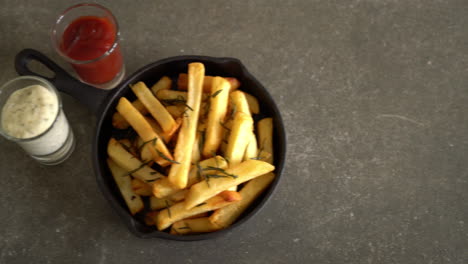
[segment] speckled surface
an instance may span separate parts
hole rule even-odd
[[[122,44],[128,72],[132,72],[149,63],[170,56],[188,54],[238,57],[270,91],[282,112],[288,136],[288,159],[282,183],[265,209],[244,226],[224,237],[211,241],[185,243],[161,240],[141,240],[130,234],[111,209],[98,189],[92,170],[90,149],[95,119],[90,112],[68,96],[63,96],[65,110],[75,132],[77,147],[71,158],[64,165],[44,167],[31,160],[14,144],[0,138],[0,263],[461,263],[468,262],[468,2],[425,0],[399,1],[390,0],[362,1],[275,1],[256,1],[127,1],[102,1],[118,18],[124,40]],[[12,1],[0,0],[0,83],[14,77],[13,58],[22,48],[35,48],[57,60],[49,41],[48,31],[58,13],[76,1]]]

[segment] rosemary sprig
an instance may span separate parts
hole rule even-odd
[[[152,142],[153,146],[157,145],[156,144],[156,142],[158,138],[156,137],[152,139],[144,142],[143,141],[142,145],[137,149],[140,150],[147,144],[151,142]]]
[[[220,93],[224,90],[223,89],[219,89],[221,90],[217,90],[214,94],[213,92],[212,96],[214,98]]]
[[[169,218],[171,218],[171,214],[169,202],[166,200],[165,201],[166,207],[168,214]]]
[[[187,229],[192,229],[190,227],[186,226],[182,227],[176,228],[180,230]]]
[[[179,162],[178,162],[167,157],[167,156],[157,149],[155,149],[159,156],[168,161],[172,163],[179,164],[181,163]]]
[[[197,177],[198,181],[201,181],[202,180],[202,176],[201,171],[203,170],[198,161],[196,165],[197,167]]]
[[[145,162],[144,162],[137,168],[128,172],[123,176],[128,176],[143,168],[143,167],[147,165],[152,161],[150,160]]]
[[[224,123],[220,121],[221,122],[219,122],[222,127],[228,131],[231,131],[231,129],[224,124],[226,123]]]
[[[189,109],[193,111],[193,110],[186,102],[186,98],[185,100],[182,96],[178,96],[174,99],[165,99],[160,101],[166,106],[173,105],[179,105],[181,104],[185,106]]]
[[[205,178],[227,178],[231,176],[226,175],[214,174],[205,174]]]
[[[234,117],[237,111],[237,105],[235,104],[233,104],[232,109],[230,116],[230,119],[234,119]]]
[[[235,179],[236,178],[239,176],[232,174],[231,174],[227,172],[223,169],[218,167],[208,166],[204,169],[202,170],[207,171],[217,171],[222,173]]]
[[[201,203],[195,206],[197,207],[202,206],[208,203],[204,202],[202,203]]]

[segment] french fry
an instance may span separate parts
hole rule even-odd
[[[202,213],[218,209],[238,201],[242,199],[238,192],[225,191],[204,202],[190,209],[186,209],[184,202],[180,202],[160,211],[157,217],[157,221],[156,222],[158,230],[163,230],[169,227],[173,223],[191,216]]]
[[[185,195],[186,195],[188,191],[189,190],[185,189],[168,196],[167,198],[175,202],[179,202],[185,199]]]
[[[167,111],[172,115],[174,119],[177,119],[182,117],[184,112],[185,112],[185,105],[168,105],[170,106],[166,106]]]
[[[133,128],[142,139],[149,144],[146,144],[150,150],[152,154],[153,160],[157,163],[162,166],[166,166],[171,163],[167,159],[173,160],[172,156],[161,138],[157,135],[141,113],[135,109],[131,103],[124,97],[121,97],[117,106],[117,110],[127,121]]]
[[[139,137],[137,137],[137,150],[139,151],[140,159],[141,160],[146,161],[150,161],[150,160],[152,161],[148,163],[148,166],[152,166],[153,162],[154,163],[152,154],[150,150],[150,147],[143,143],[145,142]]]
[[[234,113],[241,112],[246,114],[250,116],[251,114],[249,106],[246,95],[244,92],[237,90],[230,93],[230,105],[231,109]]]
[[[134,192],[135,193],[141,196],[152,196],[152,187],[147,183],[140,180],[140,179],[135,178],[131,180],[131,182],[132,188]]]
[[[236,165],[242,161],[248,144],[250,140],[253,129],[253,121],[252,117],[242,112],[237,112],[233,122],[225,152],[225,156],[229,161],[231,165]]]
[[[180,73],[178,77],[178,81],[177,84],[179,90],[187,90],[188,84],[188,75],[184,73]],[[214,76],[205,76],[204,80],[203,81],[203,91],[207,93],[211,92],[211,88],[213,77]],[[225,77],[225,78],[231,85],[231,91],[236,89],[240,86],[240,82],[235,78],[229,77]]]
[[[175,133],[176,133],[182,122],[182,119],[177,119],[175,122],[176,124],[172,130],[168,132],[164,132],[158,123],[153,119],[149,117],[144,117],[151,126],[155,132],[156,133],[163,139],[166,144],[170,141]]]
[[[114,127],[118,129],[126,129],[130,126],[129,124],[121,114],[117,112],[116,112],[113,114],[112,121],[113,128]],[[138,100],[136,100],[132,102],[132,104],[136,110],[137,110],[143,115],[149,114],[148,113],[148,111],[143,104]]]
[[[245,182],[274,170],[274,166],[266,162],[254,160],[247,160],[235,166],[228,168],[224,172],[217,175],[223,175],[226,177],[218,177],[208,178],[208,180],[196,183],[189,190],[185,198],[185,208],[189,209],[209,199],[218,193],[227,189]]]
[[[135,148],[133,143],[128,139],[124,138],[125,139],[120,139],[119,141],[125,149],[133,155],[136,156],[138,156],[137,150]]]
[[[212,156],[212,154],[217,152],[222,140],[222,136],[223,128],[221,124],[224,120],[226,115],[227,109],[230,85],[224,78],[220,77],[214,77],[212,83],[212,88],[210,100],[210,106],[208,116],[206,134],[203,149],[203,156],[206,157]]]
[[[248,103],[249,109],[252,114],[259,114],[260,110],[259,103],[257,99],[257,98],[250,94],[244,92],[244,94]]]
[[[265,151],[271,154],[270,158],[266,161],[268,162],[272,164],[273,164],[274,158],[274,152],[272,139],[273,137],[273,119],[271,118],[265,118],[261,120],[260,120],[257,125],[258,141],[259,147],[261,151],[259,152]]]
[[[256,158],[258,154],[258,146],[256,137],[254,133],[252,132],[250,136],[249,142],[248,142],[243,159],[244,161],[252,158]]]
[[[183,105],[186,103],[187,99],[188,93],[184,91],[166,90],[161,90],[157,92],[156,97],[163,103],[169,105]]]
[[[144,209],[144,205],[142,200],[139,195],[135,194],[132,189],[131,182],[131,178],[128,174],[126,177],[127,172],[116,164],[110,159],[107,159],[107,163],[113,177],[131,213],[133,215],[140,211]]]
[[[212,169],[210,172],[209,168],[216,168],[223,169],[227,168],[228,164],[224,158],[220,156],[216,156],[202,161],[198,163],[198,165],[192,167],[189,173],[187,187],[189,187],[198,182],[208,173],[212,173],[213,171]],[[153,185],[153,195],[160,198],[164,198],[174,194],[181,190],[171,184],[167,178],[156,181]]]
[[[210,222],[216,226],[223,228],[225,228],[229,226],[236,221],[241,214],[251,205],[253,201],[257,199],[262,192],[271,184],[275,177],[275,173],[268,173],[258,177],[248,182],[239,192],[242,196],[242,200],[238,202],[222,208],[216,210],[209,218]]]
[[[163,76],[158,82],[154,84],[151,88],[152,93],[155,95],[161,90],[168,90],[170,89],[172,85],[172,81],[169,77],[165,76]]]
[[[186,188],[190,166],[192,150],[195,141],[198,119],[199,110],[201,101],[202,91],[202,85],[205,69],[203,64],[199,63],[190,63],[188,67],[188,73],[189,79],[187,105],[186,113],[184,115],[183,122],[179,132],[174,154],[177,163],[172,164],[169,173],[168,178],[172,184],[181,189]]]
[[[110,158],[120,167],[127,171],[127,174],[130,174],[134,177],[139,179],[144,182],[150,183],[160,178],[163,178],[163,175],[158,172],[154,170],[125,150],[119,142],[112,137],[109,141],[107,151]]]
[[[158,210],[172,206],[175,202],[169,199],[163,198],[158,198],[154,196],[151,196],[150,199],[150,206],[151,210]]]
[[[173,224],[172,224],[170,233],[173,234],[180,235],[184,235],[196,233],[202,233],[213,232],[219,230],[220,228],[212,223],[207,216],[202,218],[188,219],[186,219],[178,221]]]
[[[159,124],[164,132],[168,133],[174,130],[176,124],[173,118],[166,109],[157,98],[153,95],[151,91],[144,83],[140,81],[132,86],[131,85],[131,89],[153,117]],[[166,91],[168,90],[162,90],[159,92]]]

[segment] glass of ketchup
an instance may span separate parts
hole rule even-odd
[[[125,74],[125,69],[119,43],[120,35],[118,24],[112,13],[104,7],[97,4],[83,3],[68,7],[58,18],[51,32],[52,42],[55,49],[64,59],[70,63],[81,81],[103,89],[110,89],[115,87],[123,78]]]

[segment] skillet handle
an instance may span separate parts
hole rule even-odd
[[[24,49],[16,55],[15,62],[15,69],[19,75],[31,75],[43,78],[50,82],[60,91],[69,94],[91,110],[95,115],[99,114],[100,107],[105,98],[110,92],[107,90],[99,89],[81,82],[74,78],[58,65],[39,51],[32,49]],[[54,73],[54,77],[50,78],[41,75],[31,70],[27,64],[34,60],[45,66]]]

